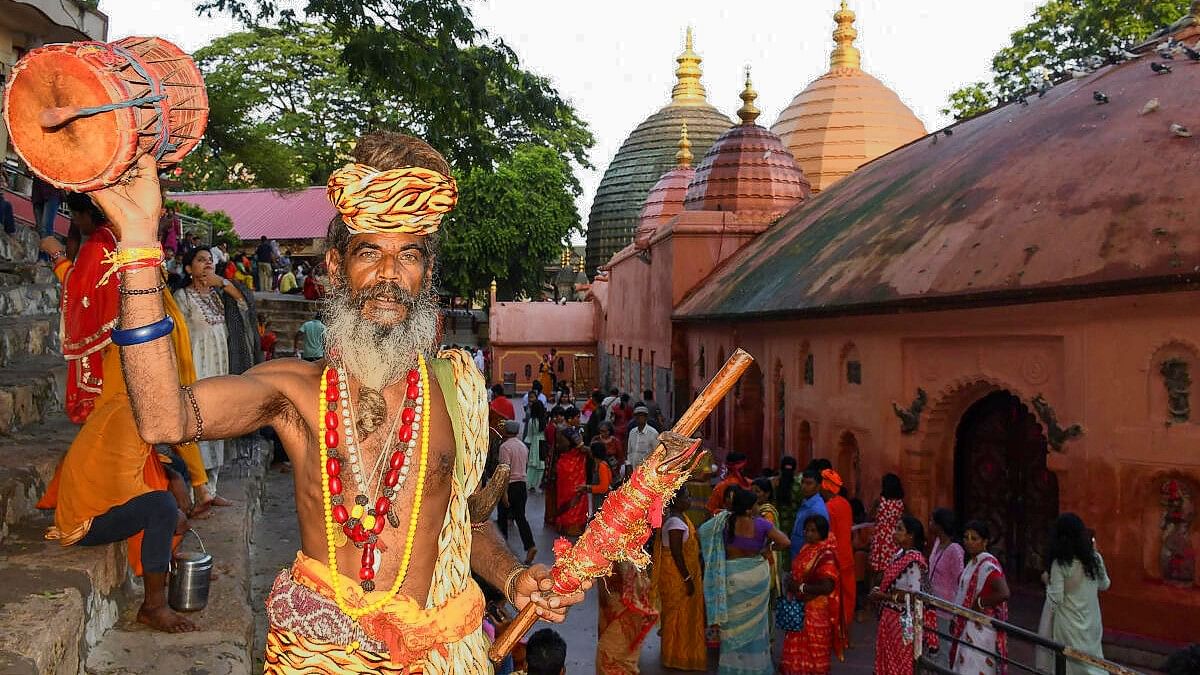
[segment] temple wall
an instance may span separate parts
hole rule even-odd
[[[1101,595],[1106,628],[1175,640],[1195,639],[1195,625],[1175,618],[1200,613],[1200,576],[1195,569],[1200,533],[1195,503],[1200,497],[1200,416],[1181,370],[1196,378],[1200,364],[1200,318],[1186,309],[1200,303],[1200,293],[1189,292],[910,314],[734,324],[676,324],[686,335],[690,387],[696,392],[736,346],[757,357],[756,383],[747,381],[704,426],[711,445],[758,455],[763,466],[777,466],[781,455],[830,457],[854,492],[870,504],[885,472],[896,472],[905,480],[907,506],[923,518],[936,506],[955,506],[955,439],[960,419],[971,405],[993,391],[1008,390],[1033,412],[1039,394],[1053,412],[1055,431],[1079,424],[1083,434],[1049,450],[1046,467],[1057,477],[1059,511],[1075,511],[1093,528],[1113,580],[1112,589]],[[914,433],[903,433],[893,402],[908,409],[921,388],[927,398]],[[1041,412],[1037,414],[1045,437],[1055,436]],[[1168,396],[1166,368],[1170,370],[1176,396]],[[811,384],[805,381],[805,363],[811,353]],[[745,418],[762,427],[748,430]]]

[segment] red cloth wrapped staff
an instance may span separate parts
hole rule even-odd
[[[578,591],[584,581],[609,575],[614,561],[627,561],[643,568],[650,562],[644,548],[654,527],[660,526],[663,507],[687,479],[698,457],[699,441],[687,438],[725,396],[754,359],[746,352],[738,348],[670,431],[660,435],[660,443],[635,471],[627,483],[606,498],[603,505],[575,544],[561,538],[555,544],[556,562],[551,571],[554,593],[565,595]],[[489,657],[497,662],[503,659],[521,637],[537,621],[533,603],[526,605],[505,632],[498,637],[489,651]]]
[[[209,108],[202,75],[189,55],[172,43],[157,37],[128,37],[113,43],[87,42],[48,45],[30,51],[15,64],[4,91],[4,116],[15,149],[34,173],[58,188],[84,193],[114,185],[142,154],[153,153],[160,169],[179,162],[199,143],[207,124]]]

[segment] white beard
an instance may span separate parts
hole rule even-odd
[[[380,284],[370,289],[353,293],[343,282],[332,280],[325,299],[322,318],[326,326],[325,338],[326,352],[353,377],[361,383],[359,399],[360,431],[369,434],[383,422],[382,390],[404,378],[408,370],[416,366],[418,355],[433,357],[438,335],[438,308],[436,298],[428,287],[414,296],[393,283]],[[382,324],[363,316],[362,310],[368,300],[380,293],[385,293],[405,304],[407,310],[403,319],[393,324]]]

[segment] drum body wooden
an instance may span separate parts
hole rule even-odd
[[[115,184],[143,153],[156,156],[160,169],[178,162],[199,143],[208,120],[208,101],[201,74],[190,56],[168,41],[152,37],[129,37],[114,43],[84,42],[50,45],[30,51],[16,64],[5,90],[4,115],[14,147],[33,172],[57,187],[77,192],[91,191]],[[57,116],[62,123],[50,123]]]

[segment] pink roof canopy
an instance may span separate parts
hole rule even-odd
[[[335,211],[327,199],[325,186],[315,186],[292,192],[287,192],[270,189],[251,189],[220,191],[171,193],[168,198],[196,205],[208,211],[223,211],[232,219],[237,236],[246,241],[256,240],[264,236],[278,240],[290,239],[323,238]]]

